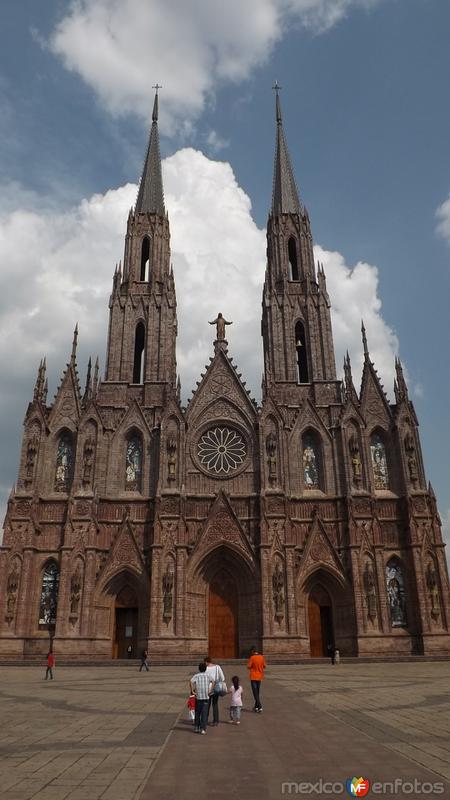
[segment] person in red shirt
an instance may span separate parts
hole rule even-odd
[[[53,668],[55,665],[55,658],[52,652],[50,650],[47,656],[47,667],[46,671],[45,680],[47,680],[49,675],[50,675],[50,679],[53,680]]]
[[[266,667],[266,663],[263,655],[258,653],[255,647],[252,647],[251,651],[251,655],[247,663],[252,690],[255,702],[254,711],[258,713],[261,713],[263,709],[261,704],[260,693],[261,682],[264,677],[264,671]]]

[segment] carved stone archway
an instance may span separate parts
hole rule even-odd
[[[112,658],[136,658],[144,648],[148,647],[149,611],[149,586],[143,575],[138,576],[130,570],[124,569],[111,576],[98,592],[96,604],[96,611],[97,625],[108,644],[108,649]]]
[[[353,596],[350,585],[344,579],[339,577],[325,566],[320,566],[306,576],[298,590],[298,615],[299,625],[302,635],[309,641],[309,649],[311,656],[325,656],[331,653],[330,647],[338,649],[341,655],[356,655],[357,650],[356,631],[356,620]]]
[[[262,633],[261,594],[259,573],[236,548],[222,544],[207,552],[200,561],[192,565],[190,575],[187,581],[188,588],[186,601],[188,622],[195,637],[199,642],[199,647],[206,653],[211,645],[220,647],[220,633],[213,634],[213,620],[209,620],[211,614],[216,614],[216,628],[222,615],[223,624],[235,628],[222,640],[231,642],[234,635],[236,657],[246,657],[252,645],[260,644]],[[229,657],[233,655],[227,651],[224,655],[211,652],[212,657]],[[210,643],[210,636],[215,637]]]

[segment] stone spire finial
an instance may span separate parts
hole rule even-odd
[[[91,399],[92,395],[92,381],[91,377],[92,363],[91,357],[89,357],[86,379],[85,388],[83,399],[83,405],[86,405],[89,400]]]
[[[78,324],[77,322],[74,331],[72,346],[71,359],[71,364],[74,365],[76,360],[76,355],[78,336]]]
[[[97,392],[98,386],[99,364],[99,360],[97,355],[96,360],[94,367],[93,389],[93,396],[95,397]]]
[[[277,124],[275,157],[274,164],[273,192],[272,199],[272,214],[300,213],[301,207],[299,196],[285,138],[283,127],[279,91],[281,88],[277,82],[273,85],[276,95],[276,120]]]
[[[163,217],[165,216],[164,198],[162,176],[158,126],[158,91],[161,85],[157,84],[152,88],[156,88],[152,116],[152,123],[147,151],[138,193],[135,209],[135,213],[155,213]]]
[[[363,344],[364,352],[364,356],[367,361],[369,358],[369,353],[367,340],[366,331],[363,320],[361,320],[361,331]]]
[[[397,403],[403,401],[408,401],[408,390],[406,382],[404,377],[403,368],[400,360],[397,356],[395,359],[395,367],[396,373],[395,390],[394,388]]]
[[[46,361],[44,357],[40,362],[34,390],[34,400],[38,400],[42,401],[45,383]]]

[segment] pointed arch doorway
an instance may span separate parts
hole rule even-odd
[[[236,582],[230,573],[222,569],[212,579],[209,586],[208,647],[209,652],[214,659],[234,658],[238,657],[238,592]]]
[[[310,645],[310,653],[311,657],[324,657],[330,655],[330,652],[334,652],[335,644],[332,610],[332,605],[330,596],[324,587],[319,584],[315,584],[310,591],[308,599],[308,614]]]
[[[113,645],[113,658],[124,659],[130,656],[128,648],[131,646],[131,657],[136,658],[137,654],[138,626],[138,604],[135,592],[130,586],[126,585],[119,593],[116,598],[115,605],[115,623]]]

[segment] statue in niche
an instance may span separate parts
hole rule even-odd
[[[172,481],[176,479],[176,471],[177,461],[176,457],[177,445],[175,438],[169,438],[166,445],[168,456],[168,480]]]
[[[93,461],[95,445],[95,441],[93,437],[89,436],[86,441],[84,446],[83,457],[83,476],[82,480],[84,485],[88,485],[91,483],[92,475]]]
[[[35,460],[39,445],[39,440],[37,435],[33,435],[28,443],[27,450],[26,464],[25,465],[26,471],[26,475],[27,479],[31,480],[34,472]]]
[[[277,473],[277,462],[276,455],[277,443],[275,435],[271,432],[267,437],[266,442],[266,446],[268,469],[269,479],[272,483],[276,481]]]
[[[6,614],[7,619],[11,620],[14,617],[17,599],[17,593],[18,589],[19,577],[15,567],[9,576],[7,584],[7,591]]]
[[[407,461],[409,476],[412,483],[416,484],[418,480],[418,469],[413,437],[409,432],[405,438],[405,449],[407,456]]]
[[[440,615],[440,604],[439,591],[436,573],[434,565],[430,562],[428,565],[426,578],[430,602],[431,608],[431,615],[435,621]]]
[[[173,608],[173,597],[174,575],[173,569],[169,564],[162,579],[163,607],[163,620],[167,623],[171,620]]]
[[[272,576],[272,589],[275,612],[275,619],[279,622],[281,621],[284,615],[285,597],[285,590],[283,569],[280,563],[277,563]]]
[[[352,434],[349,441],[349,448],[351,455],[351,462],[352,466],[353,478],[355,484],[359,484],[361,482],[362,474],[362,470],[360,454],[358,442],[356,436]]]
[[[233,324],[231,321],[227,321],[223,316],[221,312],[219,312],[217,318],[213,321],[209,322],[210,325],[216,325],[216,341],[225,341],[225,326]]]
[[[78,617],[80,600],[81,598],[81,582],[82,582],[80,569],[78,567],[77,569],[71,578],[70,599],[70,617]]]
[[[389,478],[385,446],[379,434],[375,434],[371,439],[370,448],[374,480],[375,489],[389,489]]]
[[[55,491],[67,492],[70,487],[72,474],[73,458],[73,448],[72,439],[67,435],[63,435],[59,440],[57,450],[57,454],[55,476]]]
[[[377,616],[377,594],[373,566],[370,562],[367,562],[364,571],[363,578],[368,618],[373,621]]]

